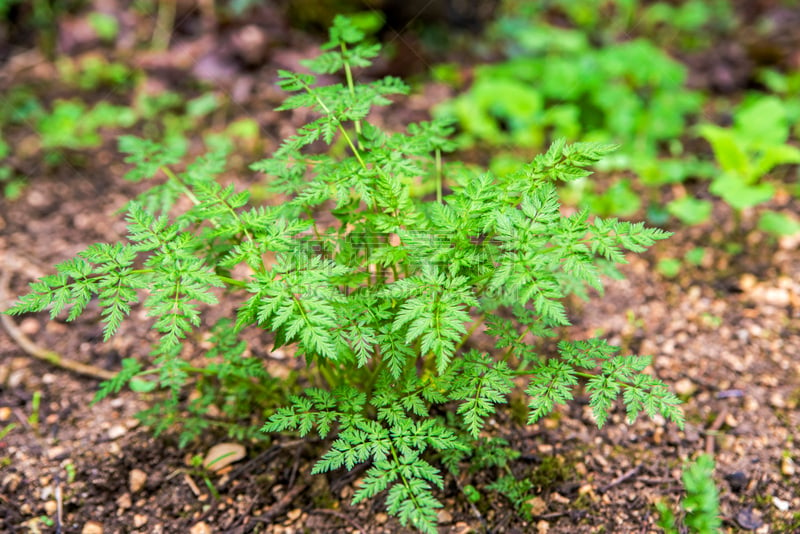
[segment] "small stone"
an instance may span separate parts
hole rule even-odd
[[[776,307],[785,307],[789,305],[791,301],[790,293],[786,289],[780,288],[769,288],[764,291],[763,298],[764,302],[768,305]]]
[[[36,335],[34,334],[38,333],[41,327],[39,321],[33,317],[29,317],[22,320],[19,325],[19,330],[23,333],[29,336]]]
[[[143,526],[147,523],[148,519],[148,516],[143,514],[135,514],[133,518],[133,524],[135,528],[139,528]]]
[[[115,440],[120,438],[127,433],[127,429],[122,425],[118,424],[111,427],[108,431],[108,436],[110,440]]]
[[[12,418],[11,417],[11,410],[12,409],[7,406],[0,406],[0,423],[7,421]]]
[[[268,33],[262,28],[254,24],[250,24],[243,27],[232,34],[232,44],[238,56],[246,63],[250,66],[254,66],[263,62],[267,53],[268,37]]]
[[[15,389],[19,388],[22,384],[29,376],[29,372],[25,369],[20,369],[14,371],[10,373],[7,379],[7,384],[9,389]]]
[[[579,487],[578,491],[578,495],[581,496],[588,495],[593,501],[595,497],[594,490],[592,484],[584,484]]]
[[[725,476],[725,478],[728,482],[733,493],[739,493],[745,489],[748,483],[748,477],[744,472],[740,471],[736,471]]]
[[[203,466],[207,469],[218,471],[231,464],[240,460],[245,457],[246,453],[245,447],[237,443],[221,443],[212,447],[208,452],[203,462]]]
[[[769,398],[769,402],[772,407],[777,408],[784,408],[786,405],[785,400],[782,395],[778,392],[773,392]]]
[[[64,335],[67,331],[67,327],[64,323],[56,321],[48,321],[45,326],[45,331],[51,334],[60,335]]]
[[[212,530],[207,523],[201,521],[201,522],[194,524],[190,529],[190,534],[212,534]]]
[[[448,524],[452,522],[453,518],[452,514],[446,510],[440,510],[437,515],[438,523],[441,524]]]
[[[0,483],[0,488],[8,491],[12,493],[16,492],[19,487],[20,483],[22,482],[22,478],[16,473],[10,473],[4,477]]]
[[[688,397],[697,391],[697,387],[692,381],[687,378],[682,378],[677,381],[674,385],[674,389],[676,393],[680,396]]]
[[[739,512],[736,516],[736,521],[740,527],[746,530],[754,530],[762,526],[763,522],[761,518],[760,512],[750,507],[747,507]]]
[[[291,510],[287,513],[287,519],[291,522],[293,522],[300,518],[302,514],[302,509],[298,508]]]
[[[379,524],[383,524],[387,522],[388,520],[388,514],[380,512],[376,514],[375,513],[374,519],[375,523]]]
[[[54,486],[50,485],[50,477],[40,477],[39,480],[41,488],[40,493],[40,498],[45,501],[50,499],[55,494],[55,490]]]
[[[132,508],[132,499],[131,494],[126,492],[116,499],[116,503],[120,510],[126,510]]]
[[[549,530],[549,524],[546,520],[541,520],[536,524],[537,534],[544,534],[548,532]]]
[[[777,497],[773,496],[773,503],[777,509],[781,511],[781,512],[785,512],[789,510],[790,506],[790,503]]]
[[[89,521],[84,524],[80,534],[103,534],[103,527],[101,523],[94,521]]]
[[[795,465],[791,457],[785,455],[781,462],[781,473],[785,476],[789,477],[795,475],[796,471]]]
[[[576,474],[581,477],[585,477],[587,475],[588,471],[586,465],[582,462],[577,462],[574,466],[573,468]]]
[[[725,418],[724,422],[728,427],[733,428],[737,427],[739,423],[732,413],[728,413]]]
[[[757,284],[757,278],[752,274],[748,273],[741,276],[739,281],[739,285],[742,291],[747,292],[753,289]]]
[[[49,500],[45,502],[44,507],[46,515],[51,516],[55,515],[57,511],[57,502],[54,500]]]
[[[65,459],[69,455],[69,451],[63,446],[57,445],[52,447],[47,450],[47,455],[48,459],[53,460],[58,460]]]
[[[546,511],[547,507],[547,503],[540,497],[536,496],[528,500],[527,502],[531,515],[536,516],[540,515]]]
[[[129,474],[129,488],[132,493],[136,493],[141,490],[144,486],[147,480],[148,475],[143,471],[139,469],[132,469]]]
[[[555,418],[543,418],[542,423],[545,428],[546,429],[550,430],[554,430],[558,428],[559,426],[559,420]]]

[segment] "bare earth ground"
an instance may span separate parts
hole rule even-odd
[[[458,490],[460,485],[491,483],[488,474],[446,483],[440,520],[443,532],[656,532],[653,502],[662,498],[676,502],[681,495],[680,468],[684,461],[703,451],[715,453],[725,528],[733,532],[800,532],[800,480],[795,462],[800,462],[800,259],[797,239],[773,240],[751,231],[754,223],[747,214],[738,228],[724,206],[717,205],[713,224],[678,231],[674,237],[624,268],[626,280],[609,284],[605,297],[572,305],[574,326],[567,334],[578,339],[599,333],[630,352],[655,355],[653,370],[685,399],[686,429],[645,418],[628,427],[618,411],[603,430],[596,429],[583,398],[534,426],[522,426],[510,415],[499,416],[490,431],[509,440],[523,455],[512,468],[537,482],[533,523],[522,521],[504,500],[489,493],[473,508]],[[213,434],[181,451],[172,435],[156,438],[133,417],[148,401],[128,391],[90,407],[98,380],[33,359],[4,331],[0,331],[0,430],[12,422],[16,427],[0,439],[0,532],[56,532],[40,518],[62,516],[61,531],[90,533],[259,532],[401,532],[401,526],[383,512],[380,501],[353,507],[348,503],[361,472],[308,475],[321,444],[276,435],[273,441],[249,444],[246,457],[210,479],[219,496],[215,497],[188,459],[222,440]],[[27,283],[95,241],[114,241],[126,232],[117,211],[140,187],[121,180],[125,169],[111,139],[85,166],[66,164],[52,170],[40,165],[29,169],[30,183],[18,201],[0,200],[0,289],[8,299],[24,292]],[[38,315],[14,320],[20,330],[40,346],[81,362],[115,372],[122,357],[146,357],[147,321],[128,324],[110,343],[102,343],[100,326],[91,314],[70,325]],[[681,257],[694,246],[709,247],[702,267],[686,267],[676,279],[665,279],[654,271],[658,257]],[[276,97],[261,79],[253,97],[262,99],[258,119],[267,131],[282,135],[292,126],[270,111]],[[282,354],[270,354],[270,346],[253,332],[251,351],[264,357],[271,371],[285,374],[296,362]],[[286,47],[264,71],[294,63],[303,54]],[[797,200],[785,195],[774,201],[782,209],[800,214]],[[412,99],[399,104],[408,118],[424,108]],[[730,240],[742,244],[742,252],[734,256],[719,249]],[[41,396],[37,422],[31,418],[35,396]]]

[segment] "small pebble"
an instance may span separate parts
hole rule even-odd
[[[775,392],[770,395],[769,400],[770,405],[775,408],[784,408],[786,404],[782,394],[778,392]]]
[[[748,483],[748,478],[744,472],[740,471],[736,471],[725,476],[725,478],[728,482],[733,493],[739,493],[744,490]]]
[[[790,506],[790,503],[781,499],[777,497],[773,496],[773,503],[777,509],[781,511],[781,512],[785,512],[789,510]]]
[[[54,500],[47,500],[49,501],[45,502],[44,507],[46,515],[50,516],[54,516],[56,514],[57,510],[57,502]]]
[[[593,486],[590,484],[584,484],[579,487],[578,491],[578,495],[581,496],[588,495],[592,501],[596,498]]]
[[[84,524],[80,534],[103,534],[103,526],[99,522],[93,521],[89,521]]]
[[[201,521],[201,522],[194,524],[190,529],[190,534],[211,534],[212,530],[207,523]]]
[[[117,424],[111,427],[108,431],[108,435],[109,439],[114,440],[118,439],[123,436],[127,433],[127,429],[122,425]]]
[[[32,317],[27,317],[20,322],[19,326],[19,330],[26,335],[31,336],[39,332],[41,326],[38,320]]]
[[[687,378],[682,378],[677,381],[674,385],[674,390],[679,396],[683,396],[688,397],[697,391],[697,387],[692,381]]]
[[[737,419],[730,413],[728,413],[725,418],[724,422],[728,427],[733,428],[737,427],[739,423]]]
[[[287,519],[292,522],[297,521],[295,520],[299,519],[302,514],[302,509],[298,508],[291,510],[287,513]]]
[[[132,493],[136,493],[141,490],[144,486],[146,482],[148,475],[143,471],[139,469],[132,469],[129,474],[129,488]]]
[[[743,292],[747,292],[751,290],[756,286],[757,282],[757,278],[752,274],[748,273],[741,276],[739,280],[739,285]]]
[[[116,499],[116,503],[120,510],[126,510],[132,508],[132,499],[131,494],[126,492]]]
[[[547,508],[547,503],[540,497],[536,496],[528,500],[527,503],[531,514],[535,516],[543,514]]]
[[[766,304],[776,307],[785,307],[789,305],[791,300],[789,292],[787,290],[780,288],[769,288],[764,291],[763,299]]]
[[[139,528],[143,526],[147,523],[148,519],[148,516],[143,514],[135,514],[133,518],[133,523],[134,527]]]
[[[760,513],[752,508],[748,507],[740,511],[736,516],[736,521],[740,527],[746,530],[754,530],[762,526],[763,524]]]
[[[785,476],[789,477],[795,475],[796,471],[795,465],[791,457],[785,455],[781,462],[781,473]]]
[[[53,460],[59,460],[64,459],[68,456],[69,452],[66,447],[58,445],[52,447],[47,450],[47,455],[48,459]]]
[[[437,515],[437,517],[439,524],[448,524],[452,522],[453,518],[451,513],[446,510],[440,510]]]
[[[0,406],[0,422],[4,422],[9,420],[11,418],[12,412],[11,408],[6,406],[2,406],[1,408]]]

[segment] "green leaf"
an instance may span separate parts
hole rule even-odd
[[[800,220],[794,217],[789,214],[772,211],[766,211],[760,215],[758,223],[758,228],[763,231],[776,236],[788,236],[800,233]]]
[[[753,185],[749,185],[734,175],[726,174],[712,181],[710,191],[719,196],[734,208],[738,210],[749,208],[768,201],[774,197],[775,190],[773,185],[766,183]]]
[[[751,168],[748,156],[743,145],[732,131],[713,125],[706,124],[699,127],[699,132],[711,145],[715,156],[723,171],[730,173],[735,173],[740,176],[745,177],[749,177]]]
[[[566,363],[554,359],[538,364],[526,392],[530,398],[528,404],[529,409],[528,424],[532,424],[550,413],[557,404],[565,404],[573,398],[572,390],[578,383],[574,369]]]
[[[708,221],[711,215],[712,205],[710,201],[698,199],[689,196],[685,196],[678,199],[670,201],[667,205],[668,212],[679,219],[685,224],[692,225],[700,224]]]
[[[473,437],[477,438],[488,417],[494,413],[497,404],[505,404],[509,393],[513,390],[512,372],[504,362],[494,363],[488,355],[471,352],[466,354],[457,379],[454,383],[450,395],[451,400],[462,400],[456,412],[462,416],[468,431]]]

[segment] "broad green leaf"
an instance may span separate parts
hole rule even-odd
[[[679,219],[684,223],[690,225],[694,225],[703,223],[709,220],[712,210],[712,204],[710,201],[699,199],[689,196],[685,196],[678,199],[670,201],[667,205],[668,212]]]

